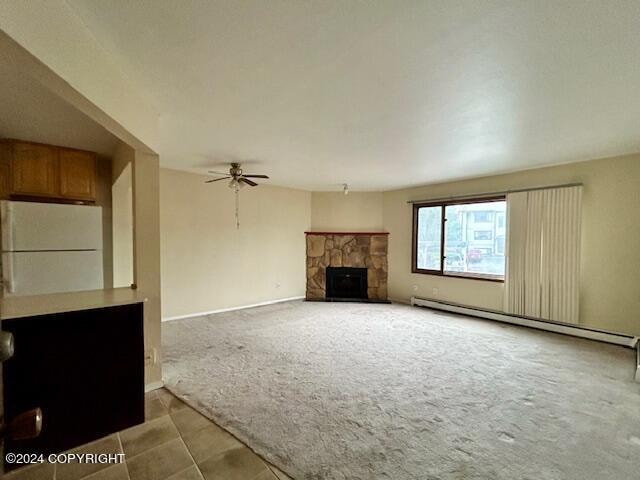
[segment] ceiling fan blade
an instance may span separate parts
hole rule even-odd
[[[222,175],[229,175],[229,172],[221,172],[213,171],[209,171],[207,172],[211,174]]]
[[[237,181],[245,183],[251,186],[255,186],[259,185],[257,183],[247,179],[243,176]]]
[[[245,175],[243,173],[243,177],[248,178],[258,178],[269,179],[269,176],[265,175],[255,175],[251,174]]]
[[[228,176],[226,177],[218,178],[205,181],[205,183],[210,183],[214,182],[231,178],[232,177]]]

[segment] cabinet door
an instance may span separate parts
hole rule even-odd
[[[57,172],[57,153],[55,149],[42,145],[22,143],[17,143],[13,145],[13,155],[11,161],[12,184],[11,193],[16,194],[42,196],[55,196],[57,192],[56,176]]]
[[[10,164],[13,153],[12,144],[0,142],[0,199],[8,199],[10,195],[12,186],[10,171]]]
[[[92,153],[88,152],[61,149],[59,153],[60,189],[60,195],[65,198],[81,200],[95,200],[95,189],[96,161],[95,157]]]
[[[2,364],[5,390],[4,407],[7,418],[12,418],[28,409],[38,407],[42,409],[42,433],[40,437],[24,441],[7,440],[4,453],[49,455],[70,449],[144,422],[144,370],[143,303],[128,305],[2,321],[2,328],[15,336],[15,356]]]

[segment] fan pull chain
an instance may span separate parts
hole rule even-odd
[[[236,229],[239,229],[240,224],[239,219],[239,190],[240,190],[238,186],[236,186],[234,190],[235,190],[235,211],[236,225]]]

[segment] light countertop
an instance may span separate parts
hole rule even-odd
[[[121,288],[96,290],[28,296],[11,296],[0,299],[0,319],[4,320],[50,314],[109,307],[143,302],[147,299],[136,290],[126,287]]]

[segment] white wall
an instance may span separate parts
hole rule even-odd
[[[168,318],[292,297],[303,296],[305,292],[305,243],[304,232],[310,228],[311,192],[270,186],[264,183],[256,188],[246,187],[240,192],[240,229],[236,230],[234,192],[223,182],[204,184],[209,177],[161,168],[160,189],[162,283],[162,317]]]

